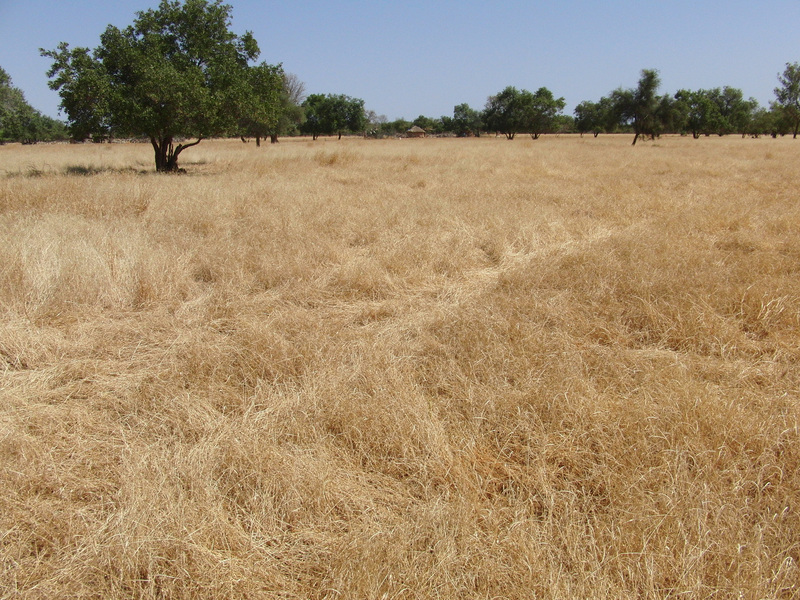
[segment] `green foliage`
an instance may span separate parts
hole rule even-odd
[[[441,130],[441,122],[429,117],[423,115],[419,115],[412,123],[412,126],[417,126],[423,129],[428,133],[435,133]]]
[[[558,134],[565,133],[573,133],[576,131],[575,126],[575,120],[573,116],[565,114],[559,114],[554,117],[552,124],[552,130],[549,132]]]
[[[526,119],[527,130],[534,139],[538,139],[541,134],[548,133],[558,130],[557,124],[557,120],[566,105],[564,98],[555,98],[550,90],[545,87],[541,87],[534,93],[530,97],[527,101],[526,108],[527,112]]]
[[[305,122],[301,127],[301,131],[312,136],[315,141],[320,135],[338,135],[339,139],[345,133],[359,133],[365,131],[367,120],[363,100],[343,95],[333,95],[311,94],[303,104],[305,111]]]
[[[574,110],[575,120],[575,128],[581,134],[592,132],[596,138],[602,129],[599,103],[591,101],[583,101],[576,106]]]
[[[783,114],[784,119],[788,122],[792,130],[794,139],[796,138],[800,129],[800,63],[787,63],[783,74],[778,75],[780,86],[775,88],[774,92],[777,99],[776,106]]]
[[[758,109],[758,102],[752,98],[745,100],[741,90],[726,86],[721,89],[715,88],[710,96],[717,106],[722,120],[721,128],[717,133],[721,135],[725,133],[738,133],[745,134],[756,110]]]
[[[377,136],[396,136],[405,135],[408,130],[412,127],[412,123],[406,119],[400,118],[393,121],[387,121],[379,123],[376,132]]]
[[[748,135],[752,137],[758,137],[762,135],[770,135],[776,138],[779,134],[783,135],[789,131],[788,123],[786,123],[781,110],[774,108],[768,109],[758,106],[752,113],[746,129],[743,135]]]
[[[487,102],[483,116],[487,129],[501,132],[510,140],[514,139],[517,133],[524,132],[530,133],[535,140],[542,134],[552,131],[555,125],[555,119],[564,108],[565,102],[563,98],[555,98],[550,90],[544,87],[540,88],[534,93],[527,90],[518,90],[514,87],[509,86],[495,96],[490,97]]]
[[[618,89],[611,93],[612,109],[617,118],[620,125],[631,127],[634,133],[633,146],[640,137],[644,136],[654,139],[663,131],[665,122],[670,117],[671,107],[669,103],[658,96],[657,91],[660,85],[660,78],[656,70],[643,69],[636,88],[630,89]]]
[[[67,114],[69,132],[75,140],[83,140],[93,136],[100,138],[109,137],[111,130],[111,112],[109,104],[110,90],[110,81],[102,64],[91,56],[89,49],[80,47],[72,49],[62,41],[56,50],[47,51],[41,50],[42,55],[53,59],[53,63],[47,74],[50,79],[49,87],[60,92],[61,108]]]
[[[270,136],[273,143],[278,141],[278,135],[294,135],[299,133],[299,127],[304,122],[305,116],[302,104],[304,97],[305,85],[293,74],[284,74],[279,101],[279,109],[278,120],[274,130],[270,131]]]
[[[281,120],[284,115],[286,96],[284,89],[284,74],[281,65],[275,66],[264,63],[248,69],[249,85],[246,91],[246,97],[241,107],[241,116],[239,120],[239,133],[243,136],[254,137],[258,140],[271,135],[277,135]]]
[[[148,137],[153,145],[157,171],[175,171],[180,151],[200,142],[204,138],[237,130],[242,120],[271,118],[271,107],[254,107],[255,98],[265,98],[263,85],[268,86],[279,68],[262,65],[252,68],[247,65],[259,56],[258,45],[250,33],[238,36],[229,30],[231,7],[218,0],[162,0],[157,8],[138,12],[134,23],[122,30],[110,25],[102,35],[100,45],[92,52],[85,48],[70,49],[64,42],[55,50],[40,52],[54,61],[49,73],[50,88],[58,90],[74,136],[82,138],[92,135],[132,135]],[[197,138],[193,143],[173,145],[176,138]],[[267,103],[274,97],[267,94]]]
[[[716,129],[718,129],[721,118],[718,108],[709,95],[707,90],[692,91],[688,90],[679,90],[675,95],[676,102],[683,116],[681,129],[690,133],[696,139],[703,135],[708,135]]]
[[[433,118],[420,115],[413,121],[412,126],[416,125],[425,130],[427,134],[438,135],[448,133],[452,133],[454,130],[454,126],[453,119],[447,116]]]
[[[67,138],[67,133],[63,123],[42,114],[28,104],[22,91],[12,85],[12,79],[5,70],[0,67],[0,143],[11,142],[18,142],[30,144],[42,141],[49,141]]]
[[[754,99],[744,100],[741,90],[725,86],[723,89],[717,88],[709,90],[679,90],[675,95],[676,106],[681,116],[678,129],[691,133],[695,139],[703,135],[737,133],[746,134],[754,114],[758,107],[758,103]]]
[[[614,131],[617,127],[617,117],[615,113],[611,98],[607,97],[602,97],[598,102],[586,101],[579,103],[574,110],[574,126],[576,131],[580,133],[592,133],[595,137],[604,132],[609,133]]]
[[[305,100],[302,105],[305,112],[305,120],[301,127],[301,132],[311,135],[315,141],[319,135],[325,133],[323,121],[323,108],[326,97],[322,94],[311,94]]]
[[[480,132],[483,127],[483,122],[480,113],[472,108],[466,103],[463,103],[454,107],[452,123],[452,129],[455,134],[460,137],[473,136],[479,136]]]
[[[486,125],[487,129],[502,133],[510,140],[513,140],[517,133],[524,131],[527,119],[527,106],[530,102],[530,93],[525,90],[520,91],[513,86],[509,86],[496,95],[488,98],[483,115],[483,120]]]

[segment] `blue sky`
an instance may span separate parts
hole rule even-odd
[[[800,61],[800,0],[727,1],[567,0],[560,1],[418,0],[405,1],[231,0],[234,32],[253,31],[262,51],[261,60],[282,65],[306,84],[306,93],[340,93],[365,99],[366,108],[390,118],[451,115],[455,105],[465,102],[480,110],[488,97],[509,85],[534,91],[543,85],[566,100],[568,114],[582,100],[596,100],[618,87],[634,87],[643,68],[658,68],[662,79],[661,93],[729,85],[767,105],[774,97],[773,90],[786,63]],[[33,107],[58,118],[58,95],[47,87],[49,60],[39,56],[39,47],[54,49],[59,42],[94,48],[108,23],[121,27],[131,24],[137,11],[157,6],[158,0],[0,0],[0,63]]]

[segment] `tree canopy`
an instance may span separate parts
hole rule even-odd
[[[780,86],[775,88],[774,92],[777,99],[776,106],[783,113],[784,117],[789,124],[792,130],[794,139],[796,138],[800,129],[800,63],[787,63],[784,72],[778,76]]]
[[[725,86],[723,89],[717,88],[709,90],[679,90],[675,95],[678,110],[681,116],[682,129],[692,134],[694,138],[698,138],[702,135],[737,133],[746,134],[759,104],[754,99],[744,100],[741,90]]]
[[[283,115],[286,96],[284,92],[284,82],[285,76],[281,67],[263,63],[248,70],[249,86],[246,91],[246,98],[242,105],[240,121],[240,132],[242,136],[255,137],[259,146],[260,139],[277,134]]]
[[[344,95],[322,94],[312,94],[307,97],[303,104],[305,111],[305,122],[301,127],[301,131],[311,135],[315,141],[320,135],[337,135],[340,139],[342,134],[349,132],[356,133],[361,132],[366,128],[367,120],[363,100]]]
[[[521,91],[512,86],[508,86],[497,94],[488,98],[483,115],[484,122],[488,130],[492,130],[504,134],[508,140],[513,140],[516,134],[525,130],[527,118],[527,106],[530,102],[531,93],[526,90]]]
[[[93,52],[86,48],[71,49],[63,42],[54,50],[41,50],[43,55],[53,59],[50,87],[59,91],[62,109],[67,113],[70,129],[76,137],[115,135],[146,136],[154,147],[156,171],[177,171],[179,153],[210,136],[233,132],[244,123],[274,119],[272,104],[277,95],[267,89],[277,81],[280,68],[266,65],[249,66],[260,54],[258,46],[250,31],[240,36],[230,31],[231,7],[218,0],[162,0],[156,9],[138,12],[133,24],[123,29],[109,25],[100,38],[100,44]],[[181,142],[185,138],[194,138],[193,142]]]
[[[513,86],[509,86],[496,95],[489,97],[483,115],[483,120],[487,128],[504,134],[509,140],[513,140],[517,133],[530,133],[535,140],[543,133],[550,132],[555,126],[556,118],[561,112],[565,105],[564,98],[555,98],[550,90],[545,87],[541,87],[534,93],[524,89],[519,90]]]
[[[67,134],[64,124],[47,116],[43,115],[26,101],[24,94],[21,90],[13,86],[11,78],[4,69],[0,67],[0,143],[11,142],[19,142],[27,144],[66,138]]]
[[[472,108],[465,102],[454,107],[452,122],[453,129],[455,134],[460,137],[471,136],[479,136],[483,123],[480,113]]]
[[[657,92],[660,85],[660,77],[656,70],[643,69],[636,88],[628,89],[618,89],[613,92],[611,98],[620,122],[631,126],[635,135],[632,143],[635,145],[640,136],[646,136],[654,139],[661,131],[659,115],[660,102]]]
[[[610,132],[614,131],[618,124],[614,112],[611,99],[607,97],[603,97],[598,102],[588,101],[584,101],[578,104],[574,110],[575,119],[574,124],[576,131],[582,134],[591,132],[596,137],[603,132]]]
[[[538,139],[542,133],[551,133],[556,125],[556,119],[564,108],[566,104],[564,98],[555,98],[552,92],[547,87],[541,87],[531,95],[527,107],[527,117],[526,121],[528,131],[534,139]]]

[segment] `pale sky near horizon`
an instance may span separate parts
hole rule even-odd
[[[234,33],[252,31],[261,49],[260,61],[279,63],[305,83],[307,93],[340,93],[364,99],[366,108],[391,119],[451,115],[455,105],[465,102],[477,110],[484,107],[487,97],[510,85],[534,91],[543,86],[567,100],[567,114],[582,100],[596,100],[619,87],[634,87],[643,68],[659,69],[662,81],[661,94],[680,90],[732,86],[767,107],[786,62],[800,62],[800,0],[722,1],[698,0],[653,1],[617,0],[599,1],[565,0],[561,1],[417,0],[401,1],[359,0],[231,0]],[[60,41],[94,49],[108,24],[122,28],[132,23],[136,12],[158,6],[158,0],[0,0],[0,63],[32,106],[48,115],[60,118],[58,94],[47,87],[48,59],[39,56],[39,48],[54,49]]]

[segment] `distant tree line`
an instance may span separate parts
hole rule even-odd
[[[766,109],[731,86],[706,90],[679,90],[674,94],[659,94],[660,78],[656,70],[643,70],[635,88],[617,89],[598,100],[580,102],[571,116],[564,114],[565,101],[543,86],[533,92],[509,86],[489,98],[481,111],[462,103],[454,107],[453,115],[434,118],[421,115],[412,121],[391,120],[365,109],[363,100],[340,94],[305,94],[305,87],[295,75],[286,73],[280,64],[256,63],[260,50],[250,31],[238,36],[230,31],[231,7],[220,0],[162,0],[156,9],[137,12],[133,24],[123,29],[108,25],[96,49],[71,48],[65,43],[40,53],[54,61],[48,73],[50,87],[59,93],[69,135],[76,140],[104,141],[113,137],[140,137],[153,144],[156,171],[177,171],[179,154],[213,135],[277,142],[280,136],[293,135],[360,135],[376,137],[403,135],[415,124],[431,135],[476,136],[495,133],[513,141],[520,133],[536,139],[546,134],[574,132],[582,134],[632,133],[634,143],[670,132],[698,137],[712,135],[797,135],[800,124],[800,64],[787,64],[775,90],[776,100]],[[0,73],[0,140],[37,141],[64,134],[63,126],[27,108],[21,92],[11,87],[7,74]]]
[[[576,106],[574,125],[576,132],[594,134],[631,131],[634,135],[633,143],[643,137],[653,139],[663,133],[676,133],[693,136],[696,140],[702,136],[735,134],[757,137],[761,135],[777,136],[791,134],[796,138],[800,121],[800,64],[786,64],[785,72],[778,77],[780,85],[775,88],[776,99],[768,109],[761,107],[754,98],[745,99],[741,90],[730,87],[694,90],[682,89],[671,95],[657,95],[660,82],[658,71],[644,69],[635,89],[618,89],[596,102],[585,101]]]
[[[547,133],[574,133],[598,135],[602,133],[633,133],[633,144],[642,139],[654,139],[664,133],[688,135],[698,138],[702,136],[736,134],[751,136],[769,135],[774,136],[791,134],[796,138],[800,125],[800,64],[787,64],[784,73],[778,76],[780,85],[775,88],[776,100],[767,108],[761,107],[754,98],[745,99],[741,90],[730,87],[694,90],[680,89],[673,95],[659,95],[660,77],[656,70],[643,70],[635,88],[617,89],[596,101],[583,101],[575,107],[573,116],[563,114],[564,98],[556,98],[551,91],[543,87],[534,92],[508,87],[497,94],[489,97],[483,111],[474,110],[465,103],[454,107],[453,117],[428,118],[421,116],[412,122],[384,123],[385,132],[391,133],[408,125],[417,125],[433,134],[464,136],[476,136],[482,133],[494,133],[512,140],[520,133],[530,134],[534,140]]]

